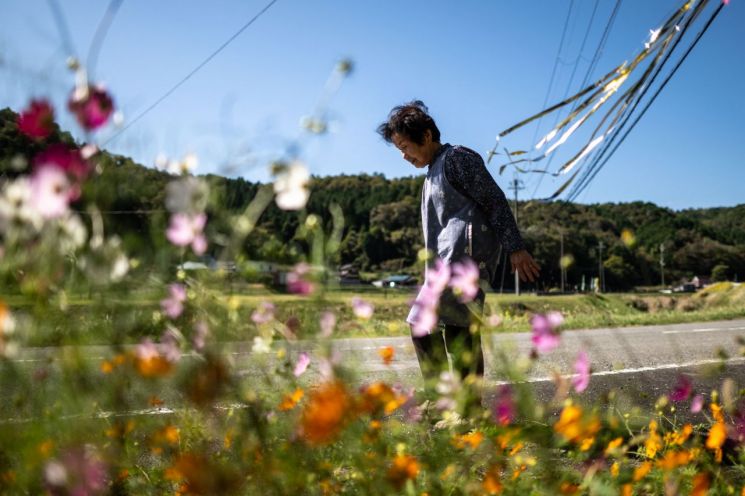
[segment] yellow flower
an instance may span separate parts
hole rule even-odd
[[[621,239],[624,245],[630,248],[634,246],[636,242],[636,239],[634,234],[631,230],[627,229],[623,229],[621,235]]]
[[[443,471],[440,475],[440,480],[445,480],[451,477],[456,471],[456,465],[454,464],[449,464]]]
[[[620,466],[618,462],[614,462],[611,467],[610,470],[610,472],[613,477],[617,477],[619,473],[620,469]]]
[[[644,445],[646,452],[646,456],[649,458],[654,458],[658,451],[662,449],[662,440],[657,431],[657,422],[653,420],[649,423],[650,431]]]
[[[49,456],[51,452],[54,447],[54,443],[50,440],[46,440],[40,444],[38,449],[41,456],[45,458]]]

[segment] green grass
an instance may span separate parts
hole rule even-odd
[[[199,307],[210,309],[210,326],[214,338],[220,341],[244,341],[253,339],[257,330],[251,319],[251,314],[263,300],[276,304],[278,322],[299,321],[296,333],[300,339],[318,332],[320,314],[331,310],[337,317],[336,337],[404,336],[410,334],[405,321],[412,297],[411,290],[381,290],[374,288],[331,290],[311,298],[272,292],[254,287],[236,287],[232,294],[217,289],[213,288],[190,293],[190,300]],[[503,323],[494,332],[524,332],[530,330],[529,319],[531,314],[557,310],[565,316],[564,329],[581,329],[648,325],[745,318],[745,286],[724,285],[713,286],[694,295],[593,294],[544,296],[488,294],[487,299],[488,312],[500,314]],[[51,308],[21,295],[8,295],[1,298],[21,322],[32,322],[22,341],[25,346],[52,346],[75,343],[80,344],[133,343],[145,336],[157,337],[162,332],[163,324],[159,303],[164,294],[144,289],[109,293],[73,294],[55,300]],[[354,296],[360,296],[374,305],[375,313],[370,321],[361,321],[353,315],[350,302]],[[199,316],[187,313],[183,319],[174,323],[188,336],[190,320]]]

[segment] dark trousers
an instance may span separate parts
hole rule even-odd
[[[419,337],[411,336],[425,383],[426,389],[430,389],[440,376],[441,372],[449,370],[447,353],[451,353],[454,371],[459,371],[462,380],[470,374],[474,374],[482,379],[484,372],[484,359],[481,344],[481,332],[471,333],[468,327],[445,325],[440,325],[430,334]]]

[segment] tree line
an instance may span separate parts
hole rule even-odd
[[[558,202],[519,202],[520,227],[529,249],[542,267],[541,289],[558,288],[561,278],[560,257],[564,248],[567,288],[573,288],[598,276],[602,266],[607,290],[625,290],[633,287],[659,285],[663,275],[668,283],[699,276],[720,279],[737,279],[745,275],[745,204],[729,207],[674,211],[648,202],[582,204]],[[305,215],[315,214],[329,224],[331,205],[338,205],[344,215],[344,228],[335,264],[352,264],[364,271],[418,273],[417,255],[422,246],[419,204],[423,176],[387,179],[381,174],[344,175],[311,178],[311,198],[303,212],[286,212],[270,204],[242,248],[247,259],[291,264],[302,259],[309,249],[301,225]],[[165,185],[175,177],[165,172],[137,164],[132,159],[103,151],[97,155],[97,173],[86,185],[78,207],[93,203],[101,209],[107,229],[121,237],[127,250],[144,262],[158,256],[158,248],[167,243],[162,235],[169,217],[164,208]],[[202,177],[210,186],[208,235],[230,232],[232,219],[248,205],[262,185],[240,178],[206,175]],[[42,143],[32,141],[17,131],[15,111],[0,109],[0,172],[6,179],[24,172],[23,157],[27,161],[45,145],[52,142],[74,143],[69,134],[58,129]],[[512,287],[508,269],[502,283],[506,289]]]

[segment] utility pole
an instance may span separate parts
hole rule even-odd
[[[604,247],[604,243],[601,241],[599,241],[598,248],[598,262],[599,282],[599,286],[600,292],[605,292],[604,269],[602,259],[602,251]]]
[[[515,203],[513,212],[515,219],[517,225],[519,229],[518,218],[518,191],[525,189],[522,181],[518,179],[516,174],[513,179],[509,188],[514,191],[514,195]],[[518,270],[515,270],[515,295],[520,295],[520,290],[519,277]]]
[[[564,231],[560,229],[560,263],[561,285],[561,291],[562,295],[565,291],[566,272],[564,264]]]
[[[664,289],[665,284],[664,271],[665,264],[664,259],[664,243],[660,243],[660,258],[661,280],[661,284]]]

